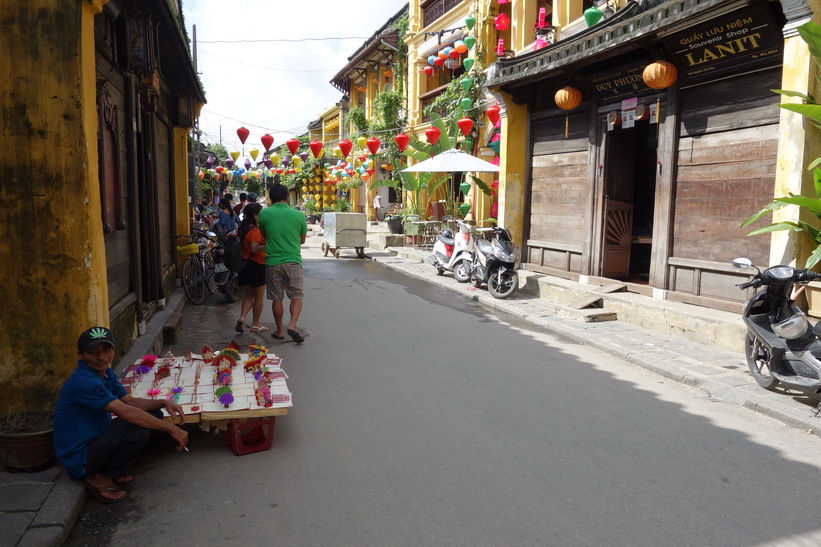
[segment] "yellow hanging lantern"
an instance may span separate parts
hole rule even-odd
[[[666,61],[660,60],[652,63],[647,66],[642,73],[642,77],[646,85],[651,88],[659,91],[668,88],[676,82],[678,75],[677,70],[673,64]],[[658,125],[660,113],[660,92],[657,96],[657,100],[655,121]]]
[[[565,138],[568,138],[569,132],[569,111],[579,106],[581,102],[582,96],[581,91],[570,86],[566,86],[556,92],[554,99],[555,103],[562,109],[566,111]]]
[[[302,186],[301,189],[301,191],[304,193],[302,194],[307,193],[308,189],[308,187],[306,186]]]
[[[367,145],[367,138],[363,136],[361,136],[357,138],[357,143],[360,149],[365,149]]]

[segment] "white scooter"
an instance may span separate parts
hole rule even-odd
[[[459,230],[455,238],[450,230],[446,230],[439,235],[433,247],[432,253],[427,260],[436,268],[438,275],[443,275],[445,271],[452,271],[454,279],[461,283],[467,282],[470,278],[474,249],[474,241],[470,226],[460,220],[456,220]]]

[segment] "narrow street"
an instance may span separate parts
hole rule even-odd
[[[558,339],[445,290],[344,253],[340,259],[324,258],[314,248],[305,251],[306,299],[301,325],[312,333],[301,346],[246,332],[235,339],[243,346],[264,340],[269,352],[282,356],[295,407],[277,421],[272,450],[236,458],[223,444],[222,437],[190,427],[190,452],[177,454],[169,440],[161,438],[140,462],[126,502],[109,506],[88,501],[67,545],[271,545],[765,545],[818,544],[821,531],[814,509],[818,498],[820,439],[754,413],[716,400],[590,348]],[[171,350],[178,355],[206,344],[219,349],[232,339],[239,304],[228,305],[218,293],[201,306],[186,305],[180,339]],[[273,326],[267,301],[262,323]]]

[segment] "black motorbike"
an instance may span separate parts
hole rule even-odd
[[[483,283],[487,283],[488,291],[493,297],[501,299],[509,297],[518,287],[518,278],[517,269],[520,263],[520,253],[508,230],[496,226],[492,227],[493,235],[491,240],[478,239],[475,244],[473,259],[471,266],[470,280],[474,287],[480,288]]]
[[[227,267],[225,263],[225,257],[224,238],[218,238],[218,242],[212,251],[214,266],[215,266],[213,279],[217,289],[224,295],[229,303],[233,303],[238,300],[241,293],[238,282],[238,274]]]
[[[741,270],[753,267],[758,273],[748,282],[737,285],[740,289],[761,288],[744,305],[743,320],[748,330],[745,345],[746,359],[753,377],[760,386],[772,391],[778,386],[799,391],[808,395],[819,395],[821,389],[821,322],[813,326],[806,316],[793,302],[795,285],[808,283],[821,277],[821,273],[781,265],[761,270],[752,265],[750,259],[738,258],[732,261],[734,269]]]

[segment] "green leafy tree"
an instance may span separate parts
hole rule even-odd
[[[795,205],[805,212],[814,216],[816,220],[811,223],[800,219],[776,222],[749,232],[748,236],[758,235],[778,231],[790,231],[807,234],[814,243],[816,247],[807,259],[805,267],[810,269],[821,261],[821,230],[817,227],[821,222],[821,170],[818,166],[821,162],[821,156],[812,161],[808,167],[813,173],[814,195],[809,196],[790,194],[784,197],[777,198],[744,222],[740,227],[745,228],[765,216],[786,206]],[[790,97],[802,98],[803,103],[781,104],[781,108],[803,115],[814,127],[821,129],[821,107],[812,96],[798,92],[785,90],[772,90],[775,92]],[[811,21],[797,28],[802,39],[806,42],[817,67],[821,70],[821,26]],[[821,83],[821,77],[816,75],[817,82]]]

